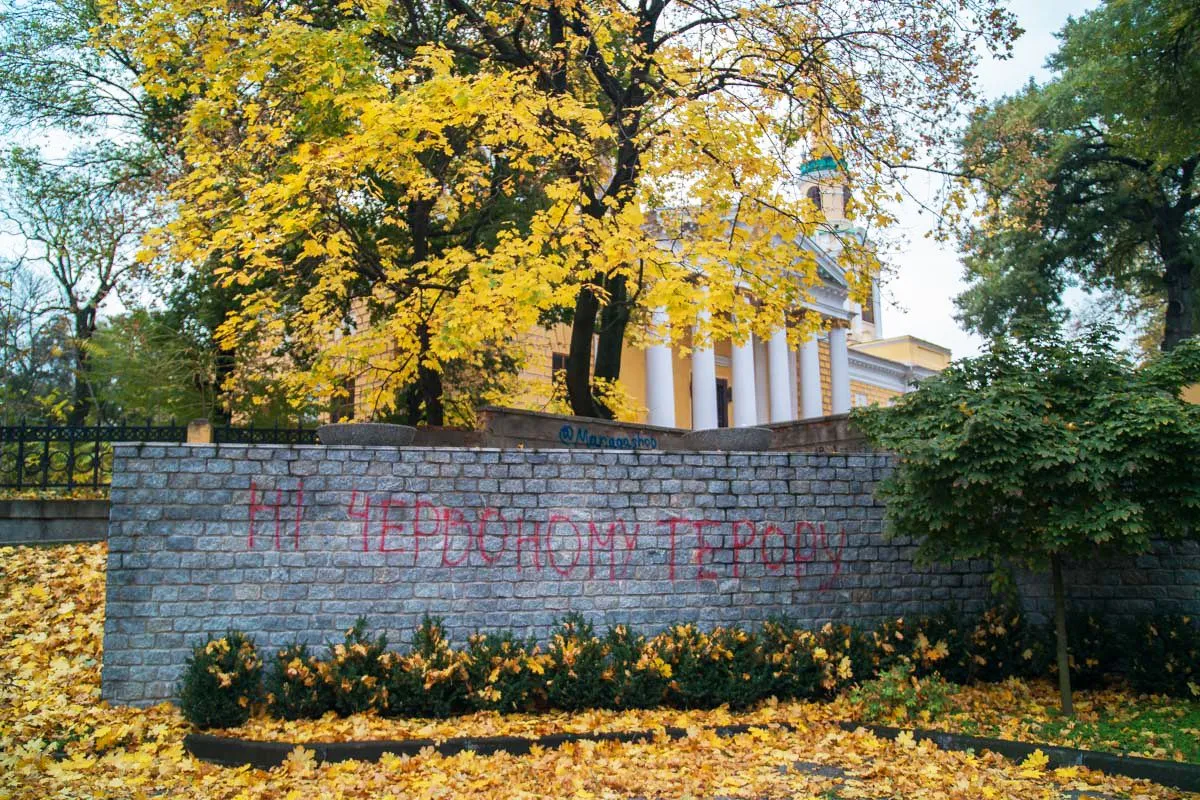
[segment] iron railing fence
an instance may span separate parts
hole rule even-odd
[[[316,428],[306,427],[300,422],[295,427],[282,426],[277,421],[272,427],[250,425],[244,426],[221,425],[213,427],[213,438],[215,443],[244,444],[317,444]]]
[[[23,421],[14,425],[0,425],[0,490],[50,490],[101,489],[110,485],[112,469],[112,445],[116,442],[148,442],[181,443],[187,440],[187,426],[173,421],[163,424],[148,420],[143,424],[124,422],[118,424],[74,425],[30,424]],[[246,426],[218,425],[213,427],[213,442],[220,444],[316,444],[315,428],[276,425],[272,426]]]

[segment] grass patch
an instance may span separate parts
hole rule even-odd
[[[963,687],[951,698],[951,711],[942,721],[930,726],[963,734],[1057,745],[1089,750],[1200,764],[1200,701],[1175,699],[1154,695],[1139,695],[1125,687],[1075,692],[1077,716],[1073,719],[1064,718],[1059,711],[1056,687],[1049,682],[1012,680],[1001,684]]]
[[[1134,702],[1131,707],[1114,716],[1103,715],[1095,721],[1088,720],[1053,718],[1044,722],[1030,721],[1030,732],[1035,735],[1044,735],[1047,739],[1060,740],[1082,749],[1099,750],[1122,753],[1146,753],[1161,758],[1200,764],[1200,705],[1189,703],[1160,707]]]

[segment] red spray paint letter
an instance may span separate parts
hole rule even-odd
[[[732,570],[734,578],[739,577],[739,553],[743,550],[749,548],[754,542],[757,536],[755,522],[748,520],[741,520],[733,522],[732,533],[732,551],[733,563]],[[749,534],[743,538],[739,538],[739,529],[746,529],[748,528]]]
[[[402,509],[409,507],[407,502],[388,496],[382,501],[382,517],[378,550],[382,552],[402,552],[406,549],[402,546],[392,547],[387,546],[387,538],[390,533],[400,534],[404,528],[404,521],[390,519],[391,508]]]

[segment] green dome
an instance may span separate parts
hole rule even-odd
[[[806,162],[800,167],[799,174],[802,176],[817,172],[830,171],[837,171],[843,169],[844,165],[832,156],[825,156],[823,157]]]

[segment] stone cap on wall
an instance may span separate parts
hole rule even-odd
[[[692,430],[554,414],[502,407],[486,407],[479,412],[482,440],[479,446],[504,447],[630,449],[649,449],[675,451],[696,450],[695,445],[687,439]],[[872,450],[864,436],[851,425],[847,413],[815,418],[761,425],[772,431],[772,440],[767,449],[773,451],[868,452]]]

